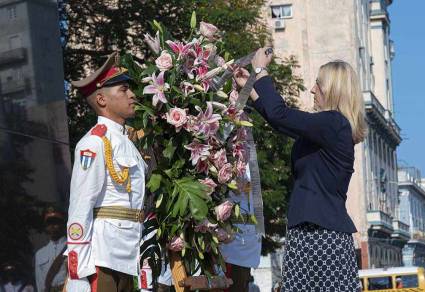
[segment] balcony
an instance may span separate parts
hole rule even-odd
[[[26,61],[27,57],[27,52],[26,48],[16,48],[18,49],[13,49],[8,51],[2,52],[0,52],[0,67],[12,64],[21,63]]]
[[[390,111],[386,110],[376,97],[371,91],[364,91],[363,95],[365,103],[365,108],[368,119],[370,125],[382,129],[383,131],[390,140],[394,148],[400,144],[401,140],[400,132],[400,128],[394,120]]]
[[[374,210],[372,211],[368,211],[367,214],[367,221],[370,226],[371,229],[381,231],[390,234],[392,234],[394,230],[392,218],[387,214],[379,210]]]
[[[2,83],[1,86],[0,91],[2,95],[15,93],[18,92],[24,91],[26,88],[26,83],[24,79],[20,79],[22,80],[14,80]]]
[[[393,223],[393,228],[394,230],[392,235],[390,235],[394,238],[407,241],[410,239],[409,225],[402,222],[398,220],[394,219],[392,223]]]

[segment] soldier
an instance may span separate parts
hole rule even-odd
[[[117,66],[117,54],[113,52],[102,67],[85,79],[71,83],[79,89],[98,116],[98,122],[78,143],[75,150],[75,159],[71,182],[69,217],[67,226],[68,246],[67,250],[69,277],[67,284],[67,292],[101,291],[106,292],[133,291],[133,276],[139,276],[139,245],[141,236],[143,217],[143,203],[145,192],[145,162],[137,149],[127,136],[125,121],[135,115],[135,95],[129,88],[127,70]]]
[[[34,292],[34,288],[27,279],[26,274],[23,269],[23,265],[20,261],[13,260],[3,263],[0,269],[0,275],[1,279],[0,286],[0,292]]]
[[[57,292],[62,291],[67,272],[63,254],[66,249],[66,218],[64,212],[50,205],[44,212],[44,222],[46,231],[50,239],[49,243],[37,251],[35,255],[35,275],[37,290],[39,292]]]

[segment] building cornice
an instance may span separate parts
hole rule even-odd
[[[403,187],[410,188],[414,189],[415,191],[421,195],[422,195],[423,198],[425,198],[425,190],[416,184],[412,182],[400,182],[400,180],[398,184],[399,188]]]

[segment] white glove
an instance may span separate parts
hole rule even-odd
[[[66,292],[91,292],[91,289],[90,284],[86,276],[85,278],[79,279],[75,279],[73,280],[69,278],[68,279],[66,286]]]

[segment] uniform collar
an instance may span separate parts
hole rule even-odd
[[[64,235],[63,237],[62,237],[56,241],[51,240],[51,242],[55,245],[60,245],[65,243],[67,239]]]
[[[107,129],[110,130],[110,129],[114,131],[118,132],[122,134],[126,134],[126,131],[124,126],[112,120],[102,116],[98,116],[98,124],[102,124],[106,125]]]

